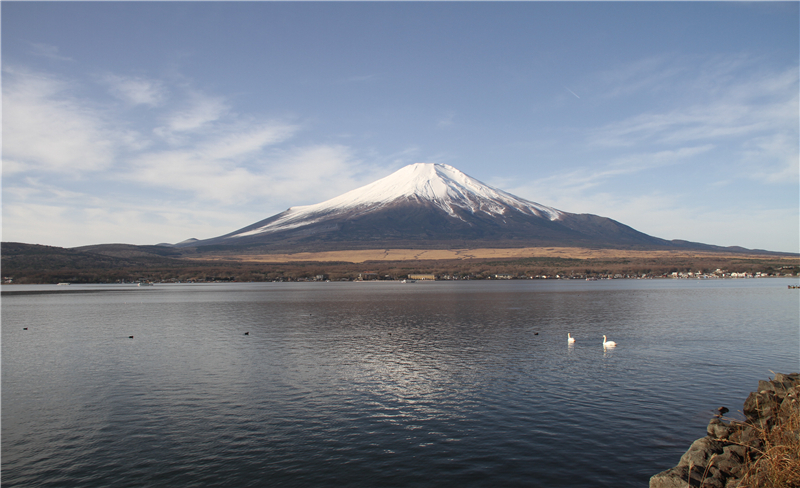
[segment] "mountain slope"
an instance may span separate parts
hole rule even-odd
[[[407,166],[380,180],[318,204],[291,208],[281,213],[226,235],[210,239],[181,243],[175,246],[204,248],[235,247],[255,247],[266,250],[310,250],[381,247],[409,247],[440,248],[485,246],[504,247],[539,246],[569,246],[637,248],[672,248],[671,242],[644,234],[611,219],[587,214],[572,214],[520,198],[485,184],[447,165],[421,163]]]

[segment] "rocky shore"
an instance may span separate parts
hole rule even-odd
[[[800,418],[800,373],[778,374],[770,381],[759,380],[758,391],[751,392],[743,406],[745,421],[730,420],[725,418],[726,408],[720,406],[719,413],[709,421],[706,436],[695,441],[680,459],[678,465],[651,477],[649,488],[684,488],[688,487],[721,488],[767,486],[800,486],[800,465],[798,461],[798,439],[800,435],[797,423]]]

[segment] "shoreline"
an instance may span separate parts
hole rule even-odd
[[[355,280],[360,277],[401,280],[416,274],[433,275],[442,280],[469,279],[542,279],[698,278],[797,277],[800,272],[800,257],[754,254],[681,251],[646,251],[555,247],[537,248],[495,248],[442,250],[390,249],[335,251],[323,253],[255,254],[213,254],[199,253],[183,254],[175,249],[154,247],[108,246],[79,251],[18,244],[12,246],[4,245],[2,251],[3,283],[63,283],[202,281],[326,281]]]
[[[706,436],[694,441],[675,466],[652,476],[649,484],[649,488],[684,488],[688,487],[717,488],[787,486],[800,486],[800,398],[800,373],[782,374],[776,372],[773,380],[759,380],[758,390],[750,393],[743,405],[744,421],[725,418],[728,408],[720,407],[717,414],[709,422]]]

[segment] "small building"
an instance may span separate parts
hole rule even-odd
[[[418,280],[436,280],[436,279],[435,275],[431,274],[409,274],[407,279]]]

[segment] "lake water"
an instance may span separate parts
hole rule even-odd
[[[4,486],[442,486],[643,487],[651,475],[675,465],[692,440],[705,435],[705,426],[719,405],[739,412],[748,393],[773,372],[800,372],[800,291],[787,289],[790,279],[662,280],[369,283],[296,283],[127,286],[3,286],[2,291],[2,481]],[[608,352],[601,347],[603,333],[619,345]],[[573,348],[567,345],[567,332],[578,338]]]

